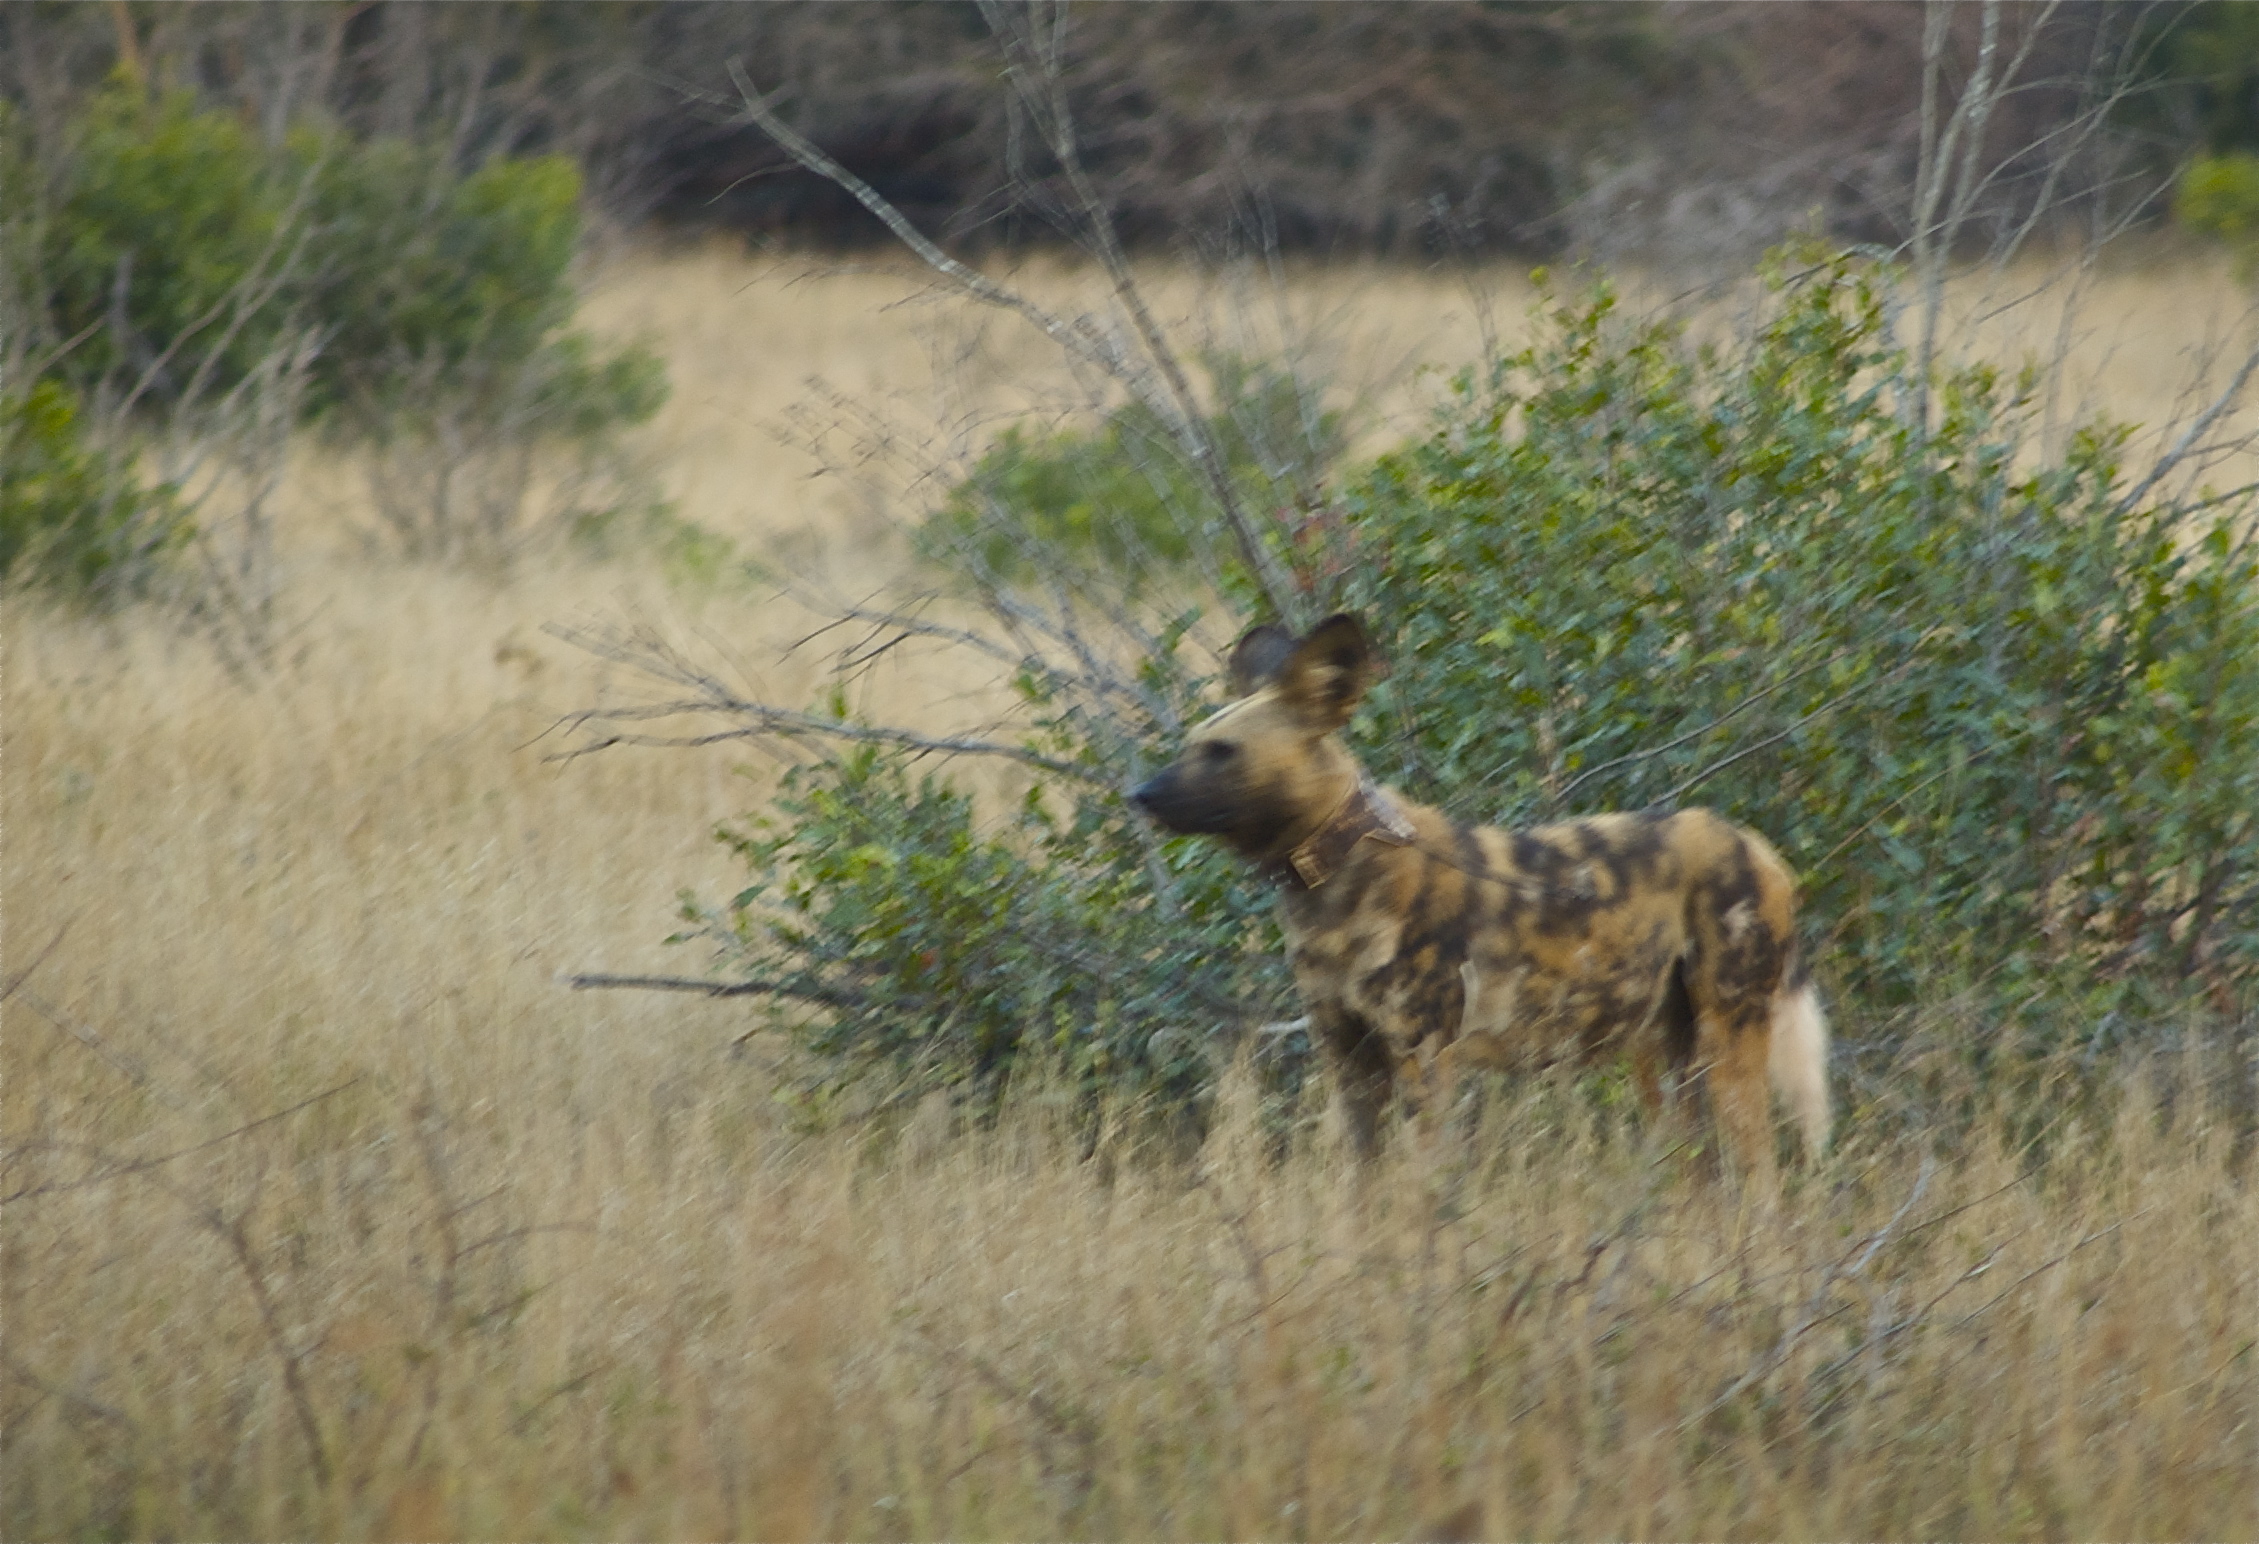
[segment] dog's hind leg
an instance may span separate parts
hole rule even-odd
[[[1767,1199],[1777,1191],[1777,1172],[1773,1146],[1768,1068],[1770,1025],[1763,1019],[1734,1022],[1715,1012],[1703,1014],[1697,1026],[1696,1053],[1711,1110],[1745,1184]]]
[[[1686,983],[1684,962],[1674,959],[1665,969],[1646,1020],[1634,1033],[1631,1044],[1632,1076],[1648,1125],[1659,1130],[1683,1116],[1686,1102],[1685,1082],[1694,1051],[1695,1013]]]

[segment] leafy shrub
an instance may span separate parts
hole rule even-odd
[[[0,393],[0,582],[34,580],[85,599],[113,598],[141,588],[156,574],[165,556],[189,536],[189,524],[170,487],[144,488],[124,461],[86,443],[77,399],[63,384],[48,379],[21,395]]]
[[[383,362],[397,357],[438,359],[451,367],[522,362],[571,316],[568,270],[578,243],[580,180],[571,163],[559,157],[498,160],[459,178],[435,149],[398,141],[377,141],[348,154],[315,140],[298,146],[300,160],[318,164],[316,214],[331,252],[317,265],[310,303],[332,325],[338,377],[357,369],[384,378]]]
[[[310,304],[333,330],[317,392],[337,430],[368,445],[372,502],[409,552],[430,557],[507,557],[528,534],[651,506],[644,479],[621,452],[616,431],[649,420],[668,395],[663,361],[639,345],[609,349],[568,326],[574,303],[569,269],[580,237],[580,177],[572,164],[558,157],[500,160],[458,178],[441,155],[423,147],[381,141],[342,156],[321,180],[321,226],[337,242],[339,257],[319,263]]]
[[[2253,249],[2259,246],[2259,157],[2244,152],[2197,158],[2184,169],[2175,192],[2174,214],[2186,228],[2225,239],[2241,250],[2247,267],[2252,260]]]
[[[1113,800],[1063,801],[1033,790],[996,832],[979,830],[971,797],[928,775],[913,781],[901,755],[866,746],[788,774],[775,814],[721,830],[718,837],[747,863],[752,882],[723,907],[684,897],[685,939],[712,942],[744,978],[764,982],[803,1048],[817,1056],[827,1088],[880,1069],[904,1087],[954,1086],[979,1102],[991,1101],[1014,1071],[1036,1066],[1062,1071],[1080,1087],[1187,1101],[1213,1074],[1210,1026],[1232,1021],[1278,993],[1276,951],[1245,947],[1250,932],[1275,940],[1262,905],[1213,854],[1176,844],[1162,856],[1148,851]],[[1173,893],[1173,905],[1156,902],[1156,878]]]
[[[1007,428],[919,533],[926,555],[990,581],[1024,581],[1041,566],[1067,565],[1132,585],[1149,572],[1180,567],[1204,548],[1211,496],[1153,409],[1134,402],[1115,411],[1094,431]],[[1215,410],[1209,426],[1230,475],[1246,503],[1258,509],[1303,502],[1344,444],[1340,414],[1319,409],[1292,373],[1219,353],[1204,360]]]
[[[584,511],[572,519],[567,532],[575,549],[599,562],[634,555],[655,557],[665,578],[687,590],[712,590],[735,582],[747,584],[774,583],[774,577],[765,565],[741,552],[736,542],[681,515],[670,500]]]
[[[1739,349],[1691,351],[1665,325],[1617,326],[1608,296],[1551,311],[1545,341],[1461,384],[1436,434],[1383,460],[1347,499],[1343,601],[1367,611],[1395,666],[1367,711],[1367,752],[1383,773],[1467,816],[1517,821],[1677,800],[1708,802],[1770,833],[1804,873],[1826,966],[1857,999],[1895,1002],[1980,982],[2000,1002],[2087,984],[2109,1002],[2160,1001],[2199,985],[2224,998],[2250,989],[2259,940],[2259,556],[2227,515],[2211,523],[2141,506],[2122,484],[2119,431],[2094,427],[2051,456],[2039,448],[2031,381],[1964,367],[1923,390],[1887,339],[1877,276],[1825,258],[1794,279],[1774,269],[1771,313]]]
[[[609,347],[572,328],[572,264],[581,232],[579,171],[563,157],[497,158],[466,172],[438,147],[303,128],[269,144],[227,112],[200,111],[186,92],[152,96],[121,82],[93,96],[37,219],[11,218],[12,248],[21,246],[54,375],[106,420],[122,413],[143,433],[228,438],[254,419],[311,420],[364,448],[374,504],[410,550],[434,556],[507,556],[529,532],[649,502],[640,473],[619,450],[618,431],[650,418],[667,396],[663,363],[644,347]]]
[[[151,99],[121,85],[96,94],[78,125],[79,139],[48,230],[44,265],[59,333],[82,340],[62,358],[61,369],[82,390],[107,379],[129,384],[148,372],[158,399],[178,394],[200,358],[210,355],[221,384],[241,379],[272,346],[287,319],[287,307],[262,294],[297,260],[286,173],[239,119],[221,112],[199,113],[185,92]]]
[[[643,349],[604,354],[586,336],[564,332],[574,307],[569,268],[580,238],[580,174],[562,157],[500,158],[464,175],[436,148],[388,139],[362,144],[306,128],[271,148],[229,113],[199,110],[185,92],[152,97],[119,85],[92,99],[49,226],[46,264],[57,331],[84,339],[59,365],[80,387],[152,375],[156,401],[177,397],[209,359],[210,384],[222,389],[245,376],[288,329],[309,327],[321,341],[308,408],[317,412],[353,399],[387,413],[422,399],[432,364],[473,392],[548,350],[558,433],[583,434],[649,417],[665,396],[661,363]]]
[[[1546,308],[1532,347],[1462,379],[1432,433],[1345,481],[1319,547],[1279,544],[1322,600],[1363,611],[1393,665],[1349,730],[1375,772],[1465,818],[1522,823],[1602,809],[1701,801],[1768,833],[1806,877],[1812,952],[1838,1001],[1876,1010],[1962,993],[1988,1021],[2058,1035],[2128,1033],[2154,1013],[2248,1009],[2259,960],[2259,561],[2236,503],[2185,512],[2147,505],[2121,474],[2122,433],[2096,426],[2053,452],[2039,442],[2031,381],[1971,366],[1924,380],[1887,340],[1884,274],[1808,252],[1770,271],[1766,314],[1737,346],[1692,349],[1668,325],[1623,323],[1606,292]],[[1038,724],[1026,745],[1054,768],[1012,824],[984,836],[964,796],[869,753],[803,769],[762,834],[724,833],[755,879],[730,907],[689,911],[730,960],[798,1004],[783,1018],[843,1076],[874,1063],[965,1082],[1056,1048],[1088,1079],[1181,1092],[1247,1020],[1291,1012],[1262,885],[1208,842],[1161,839],[1130,816],[1116,792],[1198,707],[1179,617],[1149,656],[1134,693],[1073,692],[1033,668],[1020,679]]]
[[[535,404],[542,421],[553,433],[575,438],[595,438],[614,428],[647,423],[665,403],[671,391],[662,357],[646,347],[631,345],[607,351],[586,333],[572,332],[550,339],[541,352],[544,363]]]

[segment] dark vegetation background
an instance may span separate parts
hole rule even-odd
[[[1907,235],[1918,149],[1924,8],[1907,0],[1774,4],[1099,5],[1077,10],[1061,65],[1089,168],[1125,237],[1147,243],[1240,234],[1314,252],[1404,254],[1465,249],[1747,256],[1794,226],[1887,245]],[[120,65],[242,111],[270,140],[313,111],[361,136],[443,141],[460,157],[559,152],[575,159],[612,215],[843,244],[880,240],[879,225],[834,186],[797,168],[764,135],[683,93],[730,93],[723,62],[739,56],[792,122],[929,230],[962,245],[1044,238],[1043,201],[1013,191],[1051,176],[1000,85],[1001,55],[974,3],[829,4],[15,5],[0,11],[0,87],[41,142],[59,146],[75,100]],[[2010,221],[2040,198],[2073,215],[2082,196],[2126,177],[2132,160],[2259,147],[2259,21],[2238,5],[2078,3],[2007,7],[2009,41],[2045,22],[2027,66],[1986,127],[1982,152],[2006,172],[1991,218]],[[2118,134],[2056,173],[2042,149],[2103,84],[2130,91]],[[1978,6],[1952,15],[1952,55],[1964,71],[1977,46]]]

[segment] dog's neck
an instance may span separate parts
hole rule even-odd
[[[1380,788],[1362,768],[1352,765],[1353,779],[1332,812],[1288,851],[1264,863],[1264,873],[1283,888],[1295,891],[1315,891],[1339,870],[1359,843],[1369,838],[1390,846],[1410,845],[1415,835],[1411,822],[1390,795]]]

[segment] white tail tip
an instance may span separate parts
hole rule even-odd
[[[1809,982],[1792,990],[1783,990],[1775,999],[1768,1061],[1772,1083],[1799,1121],[1806,1159],[1817,1158],[1828,1146],[1831,1118],[1827,1073],[1828,1027],[1814,988]]]

